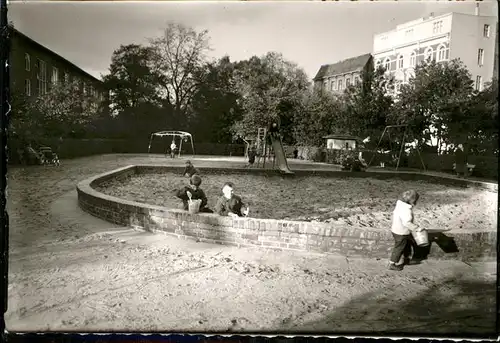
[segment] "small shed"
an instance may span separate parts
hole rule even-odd
[[[359,142],[362,140],[358,137],[346,135],[339,135],[332,134],[322,138],[326,139],[326,146],[327,150],[341,150],[345,149],[350,150],[354,150],[358,148]]]

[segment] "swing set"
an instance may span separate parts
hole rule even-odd
[[[176,137],[180,137],[180,142],[178,152],[178,157],[182,156],[181,155],[182,146],[182,142],[187,140],[190,139],[192,150],[193,157],[195,153],[193,139],[191,134],[187,132],[181,131],[163,131],[159,132],[156,132],[151,134],[148,148],[148,153],[150,153],[151,145],[154,137],[168,137],[172,136],[174,141]],[[169,148],[166,148],[166,150],[165,154],[167,154],[167,149]]]
[[[390,133],[390,129],[400,128],[404,128],[398,157],[397,158],[396,170],[398,170],[401,158],[405,145],[406,140],[410,133],[413,134],[412,130],[408,124],[403,124],[399,125],[387,125],[384,130],[379,140],[375,149],[375,153],[372,156],[367,166],[368,167],[370,166],[386,133],[386,131],[389,139],[390,151],[393,152],[392,145],[392,139]],[[422,165],[424,172],[426,168],[418,147],[418,145],[414,145]]]

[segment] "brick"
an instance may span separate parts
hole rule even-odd
[[[242,233],[241,238],[247,240],[258,241],[258,237],[260,237],[256,234],[243,234]]]

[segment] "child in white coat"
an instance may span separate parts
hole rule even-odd
[[[397,201],[393,214],[391,231],[395,241],[394,247],[390,258],[389,269],[399,271],[403,269],[403,265],[397,264],[403,255],[405,259],[405,263],[409,263],[411,251],[414,244],[411,232],[414,231],[420,231],[423,229],[413,223],[414,216],[413,215],[413,206],[415,206],[419,198],[419,194],[413,190],[408,190],[403,193],[400,200]]]

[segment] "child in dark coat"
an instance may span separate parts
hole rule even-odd
[[[182,200],[183,204],[184,210],[188,210],[189,207],[188,204],[189,199],[194,200],[200,199],[201,203],[199,211],[206,213],[213,213],[213,211],[206,207],[208,201],[206,196],[203,190],[199,187],[202,181],[201,177],[195,174],[190,179],[190,184],[184,187],[180,190],[176,191],[176,196]]]
[[[254,146],[252,146],[248,153],[248,165],[246,167],[248,168],[252,166],[255,162],[256,155],[257,155],[256,151],[256,147]]]
[[[183,172],[183,175],[190,178],[194,175],[197,174],[199,174],[198,170],[195,168],[190,160],[189,159],[186,163],[185,168]]]
[[[234,185],[230,182],[228,182],[223,185],[222,191],[223,195],[218,199],[215,209],[216,213],[222,216],[237,216],[241,217],[244,216],[248,216],[249,210],[248,206],[244,211],[241,210],[245,207],[240,197],[234,194],[233,193]]]

